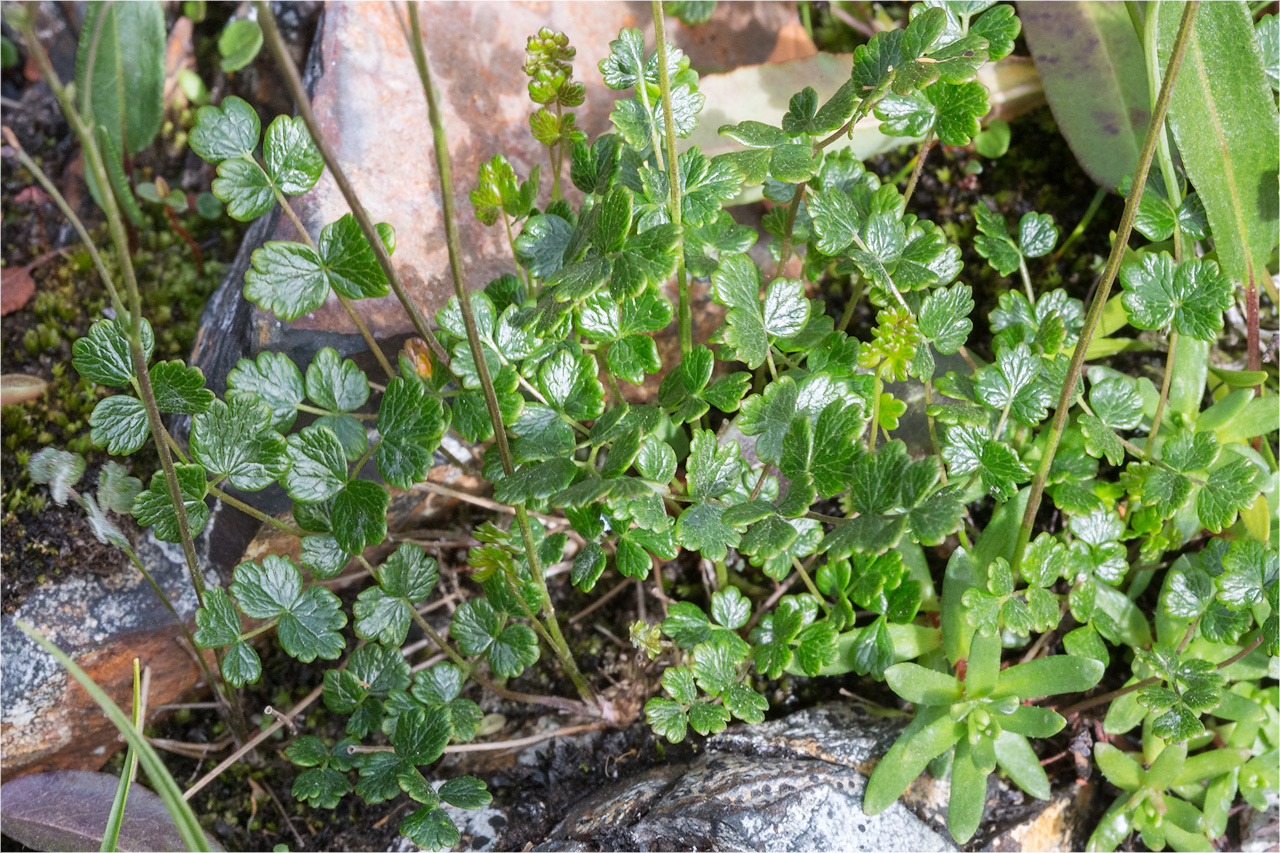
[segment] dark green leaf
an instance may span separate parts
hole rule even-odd
[[[323,171],[324,161],[301,116],[292,117],[280,115],[267,128],[263,146],[263,157],[266,171],[274,183],[283,193],[295,195],[307,192],[313,187]],[[246,21],[256,29],[256,22]],[[257,42],[261,43],[260,31]]]
[[[153,475],[148,490],[139,493],[134,503],[133,514],[141,526],[154,526],[155,536],[162,541],[180,542],[179,526],[167,482],[162,471]],[[175,464],[175,468],[190,533],[193,537],[201,532],[208,520],[209,510],[204,502],[207,486],[207,474],[201,466],[193,464]]]
[[[350,553],[361,553],[368,546],[379,544],[386,538],[386,515],[390,497],[386,489],[380,484],[365,480],[354,480],[346,485],[334,498],[332,514],[333,524],[332,532],[339,546]]]
[[[225,477],[237,490],[256,491],[265,488],[290,471],[289,448],[284,438],[272,428],[272,411],[266,404],[249,395],[242,395],[233,399],[229,405],[215,400],[207,412],[195,416],[192,421],[190,447],[191,457],[216,476]]]
[[[159,362],[151,367],[150,372],[153,389],[158,409],[163,413],[198,414],[206,411],[215,399],[214,393],[205,388],[205,378],[199,367],[189,366],[179,360]]]

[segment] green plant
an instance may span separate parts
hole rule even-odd
[[[133,453],[150,439],[178,458],[132,500],[134,518],[187,551],[207,520],[209,495],[302,539],[299,563],[275,555],[235,567],[231,588],[203,591],[194,644],[219,650],[221,676],[235,688],[262,677],[252,638],[274,628],[285,652],[304,662],[341,659],[348,620],[362,644],[323,677],[327,708],[347,717],[347,740],[295,739],[287,755],[303,768],[293,795],[328,808],[349,792],[374,803],[405,793],[420,804],[400,826],[421,847],[450,847],[460,836],[441,804],[478,809],[491,798],[478,779],[430,783],[420,769],[478,733],[479,709],[463,692],[471,681],[505,698],[625,723],[577,664],[544,570],[568,557],[569,535],[541,524],[530,511],[561,513],[578,537],[569,581],[588,594],[606,571],[655,584],[666,618],[630,625],[632,642],[665,670],[645,717],[669,741],[765,719],[767,680],[850,673],[886,682],[916,713],[867,785],[866,811],[882,811],[927,767],[953,774],[949,829],[963,843],[979,828],[988,776],[998,767],[1034,798],[1052,793],[1029,738],[1054,737],[1074,715],[1109,703],[1103,728],[1118,737],[1140,725],[1144,765],[1102,749],[1103,772],[1125,791],[1094,840],[1114,847],[1135,826],[1152,847],[1220,835],[1238,790],[1253,805],[1277,782],[1262,764],[1274,753],[1277,594],[1274,370],[1261,370],[1249,337],[1246,372],[1210,354],[1226,312],[1267,262],[1213,212],[1233,204],[1193,176],[1194,194],[1175,169],[1163,122],[1196,110],[1174,94],[1185,55],[1244,6],[1220,3],[1200,34],[1199,4],[1152,6],[1142,19],[1152,109],[1112,251],[1090,302],[1040,286],[1029,262],[1053,253],[1060,232],[1050,213],[1025,212],[1014,232],[1002,213],[978,206],[972,249],[1014,286],[986,295],[959,281],[964,256],[943,226],[907,212],[932,145],[970,145],[989,106],[976,69],[1011,52],[1020,25],[1010,6],[951,2],[913,6],[904,28],[877,33],[855,51],[850,80],[823,105],[811,88],[795,94],[779,127],[749,120],[720,129],[742,149],[715,157],[675,144],[693,130],[705,101],[687,57],[664,39],[661,7],[655,3],[656,51],[649,53],[639,30],[623,30],[597,68],[618,100],[611,132],[589,143],[563,109],[582,102],[567,38],[544,30],[528,42],[532,133],[549,148],[552,190],[544,194],[540,166],[523,179],[501,153],[482,165],[471,201],[479,221],[506,229],[514,273],[467,290],[447,145],[414,4],[406,27],[431,117],[456,296],[427,324],[390,265],[395,231],[370,220],[321,136],[266,3],[256,4],[265,41],[298,99],[300,115],[261,126],[255,110],[233,96],[199,111],[190,146],[219,169],[213,190],[234,218],[253,219],[279,204],[302,240],[270,242],[254,252],[245,297],[289,322],[337,296],[387,375],[373,413],[371,383],[354,362],[322,349],[306,369],[270,351],[236,365],[222,401],[181,361],[149,365],[149,326],[135,313],[99,323],[74,348],[80,374],[127,391],[98,403],[93,439],[115,453]],[[448,431],[467,442],[489,442],[480,469],[516,523],[480,525],[468,558],[474,595],[453,612],[447,639],[422,615],[441,570],[419,545],[402,542],[377,566],[364,553],[386,542],[390,491],[422,484]],[[903,191],[829,145],[870,115],[922,144]],[[361,319],[359,301],[395,292],[420,334],[392,364]],[[311,239],[288,202],[313,186],[327,167],[353,209]],[[773,269],[765,274],[747,252],[757,237],[723,209],[747,185],[777,204],[764,217]],[[550,651],[578,698],[524,694],[507,687]],[[923,387],[930,448],[912,451],[900,437],[905,380]],[[223,490],[258,491],[276,482],[293,498],[292,521],[269,517]],[[373,577],[350,612],[321,584],[355,560]],[[695,341],[690,292],[704,285],[726,319],[703,343]],[[415,625],[449,659],[414,675],[400,650]],[[1160,388],[1117,356],[1150,347],[1169,328]],[[668,588],[663,570],[705,560],[707,595]],[[80,477],[73,458],[42,456],[56,500]],[[1113,690],[1050,710],[1030,701],[1094,689],[1112,664]],[[159,412],[193,415],[187,448],[164,431]],[[675,320],[680,360],[665,364],[653,336]],[[1254,265],[1246,276],[1218,264],[1236,255]],[[559,191],[566,160],[579,205]],[[1000,669],[1005,648],[1025,649],[1022,662]],[[662,374],[644,404],[630,390]],[[950,559],[935,568],[923,546],[945,548]],[[996,305],[986,318],[973,316],[980,296]],[[1130,248],[1133,229],[1156,242]],[[799,253],[799,279],[782,275]]]

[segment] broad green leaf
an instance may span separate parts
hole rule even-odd
[[[149,146],[159,131],[164,117],[163,89],[165,82],[165,23],[163,9],[157,1],[132,4],[96,4],[86,7],[75,63],[75,92],[78,110],[89,126],[108,128],[117,147],[132,156]]]
[[[94,444],[105,449],[113,455],[129,455],[141,449],[149,437],[149,423],[144,405],[138,398],[128,395],[114,395],[101,400],[95,405],[89,420],[91,428],[90,438]]]
[[[700,734],[705,736],[717,733],[724,730],[727,726],[730,718],[730,713],[727,707],[703,702],[693,702],[689,709],[689,725]]]
[[[1154,329],[1172,325],[1178,332],[1200,340],[1212,341],[1222,327],[1222,313],[1233,303],[1233,290],[1229,280],[1222,275],[1213,261],[1191,259],[1175,267],[1172,258],[1165,253],[1145,255],[1140,264],[1130,264],[1121,268],[1121,278],[1124,285],[1123,303],[1129,314],[1131,323],[1139,328]]]
[[[456,825],[444,809],[431,806],[424,806],[411,814],[400,823],[400,833],[408,837],[423,850],[433,851],[451,848],[458,844],[461,837]]]
[[[356,634],[363,639],[398,646],[403,644],[407,635],[412,617],[411,607],[427,599],[438,581],[438,568],[435,560],[427,557],[422,546],[403,542],[378,570],[379,584],[363,591],[354,605],[355,627]]]
[[[318,425],[311,425],[288,437],[287,451],[289,467],[280,481],[292,499],[301,503],[317,503],[327,500],[340,492],[347,481],[347,463],[341,442],[332,430]]]
[[[326,579],[338,576],[350,561],[351,555],[340,547],[332,535],[328,534],[307,535],[301,540],[300,561],[316,578]]]
[[[558,351],[543,363],[539,369],[538,377],[540,389],[551,406],[569,417],[579,420],[592,420],[603,412],[603,388],[597,376],[598,368],[594,359],[589,353],[566,348]]]
[[[251,255],[252,268],[245,273],[245,297],[285,321],[292,321],[319,308],[328,297],[329,284],[323,273],[322,263],[315,251],[302,244],[278,241],[268,241]]]
[[[1202,524],[1211,531],[1218,532],[1232,524],[1240,511],[1252,504],[1258,491],[1259,470],[1253,463],[1246,459],[1237,459],[1211,471],[1204,487],[1200,490],[1197,500],[1197,513]]]
[[[317,586],[303,588],[301,573],[290,559],[268,555],[261,563],[245,562],[236,567],[231,591],[245,615],[261,619],[277,619],[277,633],[285,651],[302,662],[309,663],[319,657],[329,660],[338,658],[346,644],[339,632],[347,620],[337,596],[325,588]]]
[[[438,397],[430,394],[422,384],[396,376],[388,384],[379,408],[378,427],[382,437],[376,452],[378,470],[386,481],[397,488],[408,489],[415,483],[424,481],[434,458],[434,452],[449,425],[449,410],[445,408]]]
[[[225,72],[235,72],[247,66],[256,56],[261,49],[264,40],[262,31],[258,22],[251,18],[239,18],[229,22],[220,35],[217,42],[219,52],[222,57],[220,67]]]
[[[737,547],[741,537],[736,529],[723,522],[724,507],[715,504],[701,503],[689,506],[681,514],[676,523],[675,532],[676,538],[683,547],[700,553],[709,560],[723,560],[727,555],[729,547]]]
[[[487,652],[489,665],[496,676],[503,678],[514,678],[521,674],[525,668],[533,665],[539,658],[539,650],[537,638],[532,629],[521,623],[506,626],[494,639]]]
[[[267,128],[263,146],[263,158],[266,171],[276,186],[284,193],[294,195],[305,193],[313,187],[323,171],[324,165],[323,159],[301,116],[292,117],[280,115]]]
[[[189,139],[192,150],[204,160],[215,164],[228,159],[240,157],[252,157],[257,146],[261,132],[261,125],[256,112],[247,102],[235,96],[229,96],[223,99],[220,106],[203,106],[197,112],[195,125],[192,130]]]
[[[179,525],[164,472],[160,471],[153,475],[148,489],[139,493],[134,503],[133,514],[141,526],[154,526],[155,536],[162,541],[180,542]],[[175,469],[180,488],[180,493],[191,535],[198,535],[204,528],[209,516],[209,510],[204,501],[207,490],[207,474],[201,466],[193,464],[176,464]]]
[[[1097,684],[1105,669],[1102,663],[1090,658],[1079,658],[1068,655],[1058,655],[1008,667],[1000,673],[994,696],[1014,696],[1023,699],[1084,691]]]
[[[998,500],[1009,500],[1016,491],[1016,485],[1030,478],[1030,471],[1007,445],[991,440],[985,429],[959,426],[947,430],[948,443],[942,450],[952,476],[966,476],[978,471],[984,484]]]
[[[158,409],[161,413],[197,414],[207,411],[215,398],[213,392],[205,388],[205,378],[200,368],[187,365],[178,359],[166,362],[158,362],[150,368],[150,375]]]
[[[207,412],[195,416],[192,421],[190,447],[191,457],[214,476],[223,477],[235,488],[247,491],[261,490],[283,476],[290,468],[289,446],[284,438],[272,428],[272,413],[269,407],[251,395],[235,397],[230,404],[215,400]]]
[[[225,204],[229,216],[240,221],[250,221],[270,211],[276,202],[270,179],[253,158],[223,160],[217,167],[217,176],[211,184],[212,194]]]
[[[390,292],[390,286],[373,250],[353,215],[349,213],[322,229],[316,245],[328,285],[349,299],[358,299],[385,296]],[[377,226],[379,236],[388,252],[394,251],[394,234],[384,222]]]
[[[305,383],[307,396],[320,407],[337,412],[348,412],[359,408],[367,401],[369,393],[368,380],[352,359],[342,359],[332,347],[325,347],[318,352],[307,369]]]
[[[689,497],[699,500],[722,497],[732,490],[739,479],[741,470],[738,445],[732,441],[721,445],[713,432],[701,430],[694,433],[689,458],[686,463]]]
[[[365,480],[354,480],[347,484],[334,498],[332,513],[333,527],[332,532],[339,546],[350,553],[359,553],[369,546],[379,544],[386,538],[386,514],[390,497],[386,489],[380,484]]]
[[[241,359],[227,375],[227,398],[229,403],[239,394],[254,394],[272,408],[273,427],[284,433],[293,424],[297,415],[297,405],[304,401],[304,384],[302,374],[290,358],[284,354],[267,351],[260,354],[256,360]]]
[[[464,776],[451,779],[442,784],[438,790],[438,794],[443,801],[458,808],[473,810],[480,809],[492,802],[492,797],[483,781],[472,776]]]
[[[659,697],[648,699],[644,707],[646,718],[654,732],[672,743],[681,743],[687,734],[688,718],[683,705],[679,702]]]
[[[940,288],[930,293],[920,310],[918,319],[921,333],[942,353],[956,353],[967,340],[972,328],[972,321],[968,318],[974,307],[971,288],[964,284],[957,284],[947,288]]]
[[[994,746],[997,759],[1001,767],[1022,790],[1034,797],[1044,800],[1050,799],[1051,791],[1048,779],[1038,757],[1024,736],[1005,730],[996,738]]]
[[[1236,2],[1210,4],[1198,11],[1184,61],[1187,74],[1178,74],[1169,107],[1169,123],[1188,174],[1204,204],[1224,271],[1231,279],[1247,283],[1258,281],[1277,241],[1277,174],[1280,170],[1280,121],[1247,4]],[[1161,65],[1168,60],[1182,11],[1170,6],[1157,9],[1158,39]],[[1211,341],[1213,333],[1196,336]]]
[[[967,737],[957,744],[952,767],[952,783],[947,814],[948,829],[953,839],[962,844],[968,841],[976,831],[980,823],[986,802],[987,772],[976,767],[975,762],[977,750]]]
[[[92,324],[87,335],[76,340],[73,346],[73,366],[81,376],[94,383],[118,387],[128,387],[136,375],[124,324],[128,324],[128,318],[117,320],[98,320]],[[142,347],[145,358],[150,359],[154,343],[153,334],[149,323],[143,318],[142,325]]]
[[[798,389],[791,376],[783,376],[765,387],[763,394],[749,397],[742,404],[738,425],[744,435],[755,436],[756,457],[763,461],[778,462],[782,456],[784,439],[791,427],[798,399]]]
[[[712,295],[716,302],[729,307],[727,318],[728,326],[724,331],[726,343],[733,349],[736,358],[754,369],[764,363],[768,346],[768,340],[759,300],[759,272],[752,260],[745,253],[721,257],[719,269],[712,275]]]
[[[927,707],[919,710],[912,721],[877,765],[868,781],[862,808],[870,816],[880,813],[893,804],[912,781],[922,773],[930,761],[947,750],[959,740],[965,726],[952,720],[946,707]]]
[[[955,678],[911,663],[900,663],[885,669],[885,677],[890,687],[900,696],[908,701],[918,705],[941,705],[954,703],[960,699],[961,689]]]
[[[1027,44],[1036,63],[1057,124],[1080,164],[1094,181],[1109,189],[1119,186],[1124,176],[1134,173],[1149,119],[1150,99],[1142,45],[1122,5],[1086,2],[1066,2],[1051,4],[1029,4],[1018,9]]]

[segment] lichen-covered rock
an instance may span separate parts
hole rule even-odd
[[[631,849],[640,850],[704,849],[801,850],[957,850],[944,823],[949,783],[922,776],[899,802],[872,818],[861,807],[867,777],[907,720],[902,714],[876,714],[852,704],[829,703],[757,726],[737,726],[706,741],[706,752],[689,763],[654,768],[590,796],[574,807],[537,850]],[[966,849],[1009,851],[1083,850],[1095,814],[1093,785],[1059,791],[1049,803],[1033,800],[1002,781],[992,779],[984,824]]]

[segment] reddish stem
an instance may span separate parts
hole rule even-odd
[[[202,253],[198,245],[187,230],[181,226],[173,210],[168,204],[163,206],[172,228],[188,245],[192,253],[195,262],[198,275],[204,277],[204,269]]]

